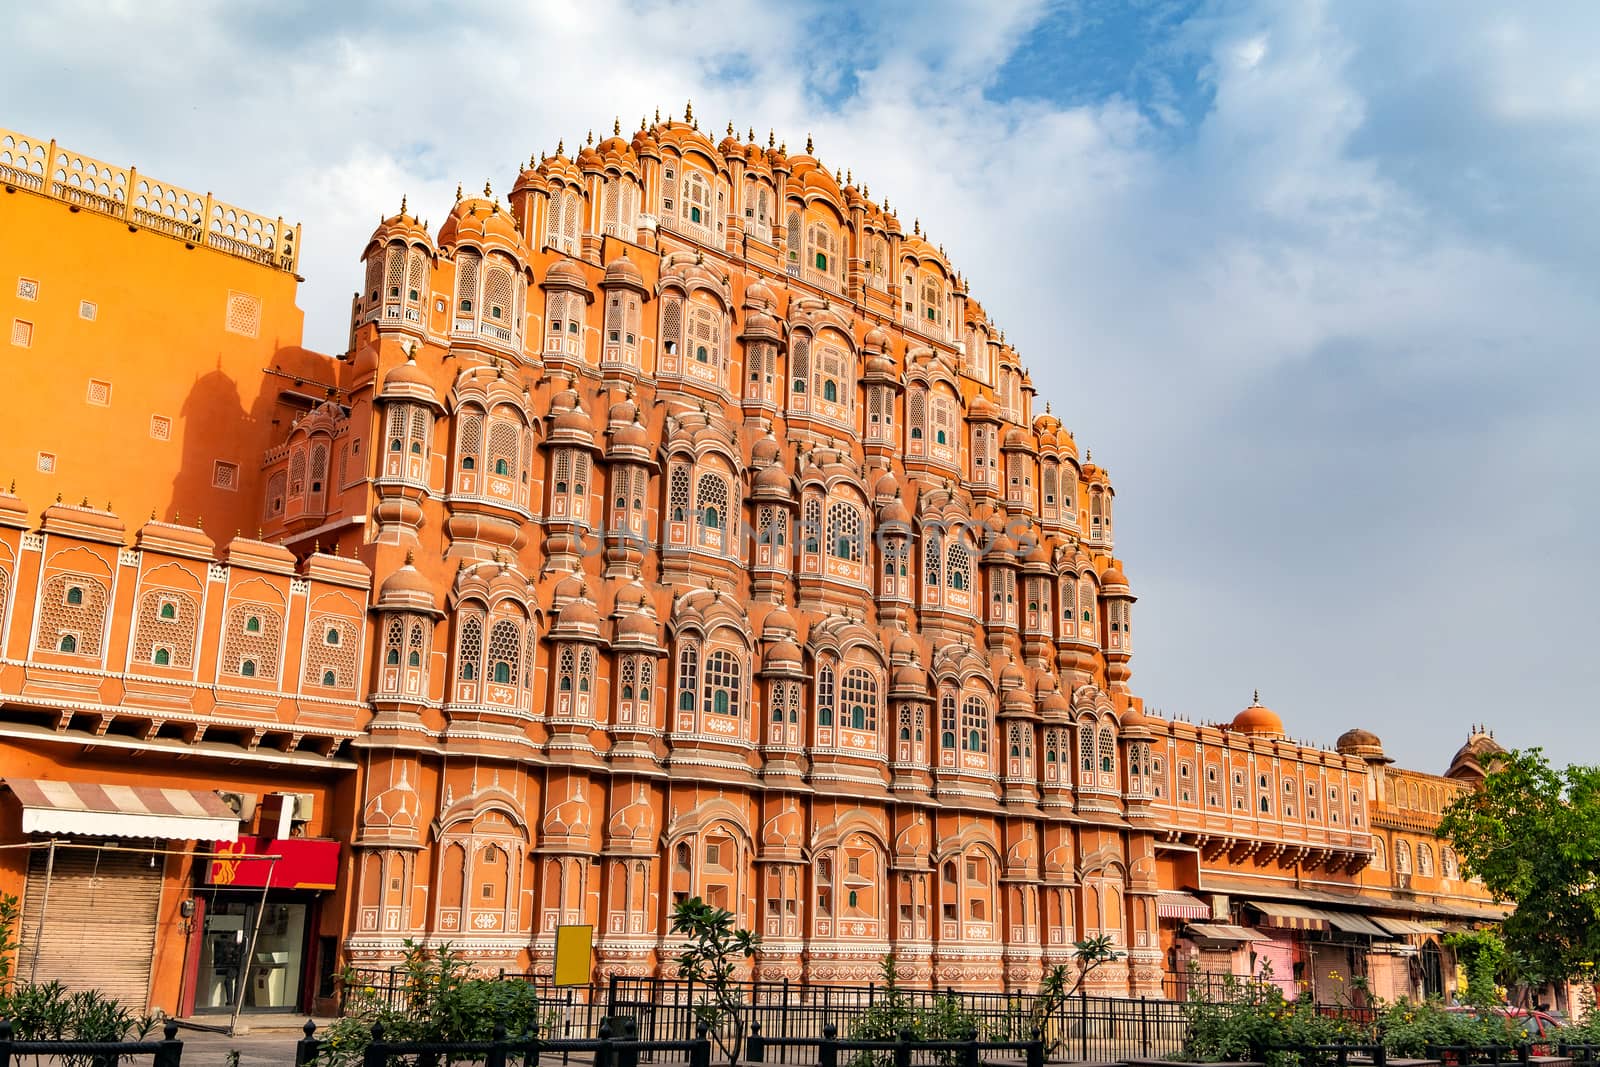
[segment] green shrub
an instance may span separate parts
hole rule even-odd
[[[369,988],[352,982],[350,972],[345,974],[346,1015],[323,1032],[319,1063],[340,1067],[360,1064],[375,1025],[382,1024],[385,1042],[469,1042],[490,1040],[498,1023],[512,1036],[534,1033],[540,1024],[537,993],[532,985],[523,981],[473,977],[466,962],[447,945],[434,949],[407,940],[402,968],[402,994],[399,1007],[390,1007]]]

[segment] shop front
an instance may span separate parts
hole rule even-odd
[[[336,886],[340,845],[334,840],[310,838],[264,838],[240,836],[235,843],[218,842],[215,854],[198,868],[201,883],[196,889],[194,923],[199,935],[191,944],[190,980],[185,987],[185,1002],[194,1013],[299,1012],[317,992],[319,972],[328,965],[316,934],[323,897]]]

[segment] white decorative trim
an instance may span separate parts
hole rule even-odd
[[[119,565],[126,567],[138,567],[142,557],[141,551],[137,549],[123,548],[119,550]]]

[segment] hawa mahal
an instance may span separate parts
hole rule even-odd
[[[1082,939],[1107,936],[1121,955],[1089,979],[1099,994],[1161,996],[1197,972],[1238,972],[1265,958],[1288,989],[1321,989],[1337,973],[1367,973],[1380,993],[1454,987],[1443,931],[1500,915],[1431,832],[1443,805],[1480,779],[1491,737],[1477,729],[1441,775],[1395,769],[1372,733],[1351,729],[1332,748],[1296,741],[1261,701],[1210,725],[1151,715],[1131,687],[1135,593],[1115,548],[1114,483],[1037,391],[1019,356],[934,240],[813,150],[702,132],[691,113],[532,159],[505,187],[382,218],[359,254],[347,352],[327,356],[301,348],[298,227],[14,131],[0,131],[0,317],[10,335],[2,377],[11,407],[1,458],[0,622],[0,889],[24,899],[19,973],[89,982],[173,1012],[325,1008],[337,965],[394,963],[407,939],[452,944],[486,968],[549,970],[558,925],[592,926],[595,976],[670,973],[672,902],[702,896],[763,936],[755,978],[864,984],[891,950],[911,984],[1030,989]]]

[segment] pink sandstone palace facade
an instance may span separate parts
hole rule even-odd
[[[1477,730],[1441,776],[1394,769],[1374,735],[1352,729],[1332,749],[1294,741],[1260,700],[1214,726],[1154,717],[1131,688],[1135,591],[1115,553],[1114,492],[936,243],[813,153],[703,132],[687,117],[530,161],[505,194],[459,195],[429,226],[402,204],[361,249],[348,352],[329,357],[302,349],[295,293],[299,229],[19,133],[0,131],[0,311],[10,335],[0,552],[0,889],[24,897],[21,972],[98,983],[175,1012],[247,1007],[325,1007],[338,963],[391,964],[407,939],[453,944],[485,968],[548,969],[559,924],[593,926],[596,976],[671,973],[667,917],[673,901],[700,895],[763,936],[755,977],[866,983],[891,951],[910,982],[973,988],[1029,988],[1080,939],[1108,935],[1123,955],[1091,978],[1105,995],[1172,995],[1174,976],[1272,961],[1275,980],[1321,993],[1334,972],[1367,973],[1382,994],[1453,987],[1440,932],[1500,915],[1430,831],[1451,795],[1479,780],[1492,739]]]

